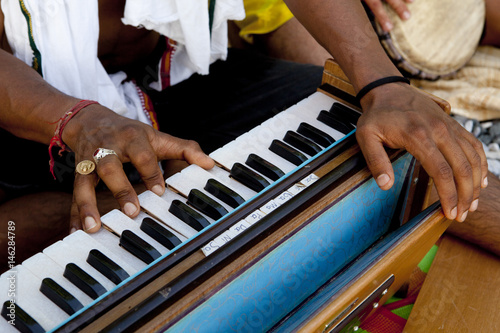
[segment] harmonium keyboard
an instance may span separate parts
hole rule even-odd
[[[160,197],[148,191],[138,195],[143,211],[133,220],[116,209],[102,216],[103,228],[93,235],[78,231],[57,242],[3,274],[0,283],[3,307],[0,322],[0,332],[98,332],[194,331],[201,332],[297,331],[341,332],[356,331],[360,323],[404,284],[413,269],[448,226],[438,203],[422,208],[428,182],[417,162],[403,150],[388,150],[395,173],[394,187],[387,191],[380,190],[371,176],[355,139],[355,125],[361,112],[352,95],[354,90],[335,62],[331,60],[326,63],[322,86],[314,94],[212,153],[217,166],[208,171],[193,165],[166,179],[167,191]]]

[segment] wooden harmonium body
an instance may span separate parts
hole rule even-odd
[[[257,189],[238,206],[219,218],[210,219],[210,225],[188,237],[180,244],[163,253],[141,269],[55,326],[46,328],[58,332],[142,332],[157,331],[178,332],[323,331],[327,332],[352,331],[380,304],[401,287],[420,260],[449,225],[437,204],[422,210],[427,181],[413,157],[404,151],[388,151],[395,173],[394,187],[387,191],[380,190],[370,173],[355,139],[355,124],[360,111],[346,87],[346,78],[330,72],[326,66],[324,83],[315,94],[286,111],[278,118],[269,120],[254,131],[257,135],[248,139],[240,138],[211,154],[233,183],[241,179],[234,167],[244,146],[257,155],[265,154],[251,149],[266,137],[270,130],[283,131],[296,130],[298,125],[320,119],[319,113],[333,113],[340,108],[339,115],[334,121],[344,120],[344,126],[333,123],[331,135],[335,139],[316,153],[303,154],[308,158],[298,162],[268,185]],[[152,205],[164,199],[145,192],[139,196],[145,214],[162,224],[163,212],[170,206],[164,201],[161,209]],[[103,215],[103,222],[111,231],[114,227],[110,217],[120,215],[117,211]],[[174,178],[165,180],[170,188],[178,190],[181,185]],[[314,115],[306,120],[294,118],[310,111]],[[212,175],[224,182],[222,171]],[[193,180],[185,175],[184,184]],[[174,177],[181,177],[186,169]]]

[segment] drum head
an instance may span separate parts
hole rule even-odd
[[[435,79],[452,75],[469,61],[479,44],[483,31],[485,19],[485,5],[484,0],[418,0],[407,5],[411,13],[411,18],[406,21],[402,21],[394,10],[388,5],[384,3],[390,19],[394,23],[394,27],[389,34],[383,32],[380,26],[376,23],[376,30],[381,38],[381,42],[389,55],[398,66],[412,76],[425,79]]]

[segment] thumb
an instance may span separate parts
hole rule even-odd
[[[368,167],[379,187],[383,190],[387,190],[391,188],[394,183],[394,172],[389,158],[380,139],[375,135],[364,135],[358,132],[356,134],[358,143],[362,151]]]

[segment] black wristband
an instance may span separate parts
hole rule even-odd
[[[365,95],[373,89],[382,85],[390,83],[399,82],[403,82],[409,84],[410,84],[410,80],[404,77],[400,76],[388,76],[390,77],[385,77],[374,81],[370,83],[361,89],[356,96],[356,100],[359,102]]]

